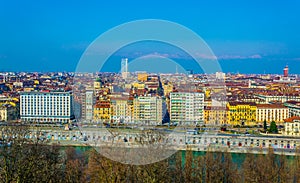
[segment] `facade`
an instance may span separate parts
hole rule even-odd
[[[94,105],[94,120],[97,121],[104,121],[109,122],[110,120],[111,112],[111,108],[110,101],[100,101],[100,102]]]
[[[251,125],[255,124],[256,120],[256,112],[257,108],[255,103],[251,102],[228,102],[227,106],[229,111],[228,119],[228,123],[232,125]]]
[[[81,112],[82,112],[81,116],[82,120],[84,120],[88,121],[93,119],[93,112],[94,98],[94,94],[93,90],[86,90],[82,95],[82,107]]]
[[[148,74],[146,73],[138,73],[137,75],[138,81],[143,82],[147,81],[148,77]]]
[[[265,121],[269,123],[273,121],[281,123],[285,122],[284,121],[284,119],[288,118],[288,113],[289,109],[286,107],[282,105],[272,104],[257,104],[256,119],[257,122],[263,122]]]
[[[298,94],[292,94],[288,95],[290,94],[282,95],[270,95],[260,94],[255,95],[259,98],[264,100],[266,102],[264,103],[269,103],[273,101],[275,101],[283,103],[291,100],[300,102],[300,95]]]
[[[2,104],[0,107],[0,121],[7,121],[16,120],[18,115],[18,113],[16,107],[13,106],[8,104]]]
[[[226,77],[225,73],[221,72],[216,72],[216,79],[219,80],[225,80]]]
[[[121,58],[121,74],[123,79],[127,79],[128,75],[129,75],[128,72],[128,59],[127,58],[123,58],[122,60]]]
[[[97,80],[95,81],[94,82],[94,90],[99,90],[101,87],[101,82]]]
[[[287,65],[283,70],[284,76],[284,77],[288,77],[288,73],[289,69]]]
[[[171,92],[170,95],[170,118],[171,122],[173,122],[181,124],[202,124],[204,121],[204,94],[195,92],[196,93],[182,92]]]
[[[298,116],[300,116],[300,102],[294,101],[288,101],[284,104],[289,110],[289,117]]]
[[[169,96],[169,94],[173,91],[174,87],[172,83],[170,82],[166,82],[168,83],[162,83],[162,86],[164,90],[164,96]]]
[[[73,114],[72,105],[72,93],[68,92],[20,92],[20,115],[22,121],[34,122],[51,123],[66,123],[70,122],[70,120],[74,118]]]
[[[141,123],[157,125],[162,123],[162,99],[159,97],[143,96],[142,96],[135,98],[133,101],[133,116],[134,122]]]
[[[111,121],[114,123],[131,123],[132,121],[132,116],[133,108],[132,99],[130,99],[126,97],[122,97],[118,98],[112,98],[111,101]]]
[[[226,107],[217,107],[205,106],[204,109],[204,123],[210,125],[222,125],[227,124],[227,121],[228,111]]]
[[[285,119],[284,126],[284,134],[290,136],[300,136],[300,117],[296,116],[292,117],[287,119]]]

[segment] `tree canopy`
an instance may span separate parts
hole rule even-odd
[[[278,129],[276,124],[275,121],[272,121],[270,125],[269,132],[272,133],[278,133]]]

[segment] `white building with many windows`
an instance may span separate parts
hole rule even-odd
[[[269,103],[271,103],[273,101],[280,102],[284,103],[288,101],[295,101],[300,102],[300,94],[289,94],[291,95],[285,94],[287,95],[280,94],[274,95],[276,94],[257,94],[254,96],[256,96],[260,99],[264,100],[266,104]]]
[[[284,126],[284,133],[283,133],[284,135],[293,136],[300,136],[300,117],[298,116],[295,116],[291,117],[287,119],[285,119]]]
[[[278,104],[257,104],[256,117],[256,121],[261,123],[265,121],[269,123],[273,121],[281,123],[285,122],[284,121],[284,119],[288,118],[289,109],[286,107],[282,105]]]
[[[171,122],[174,122],[180,124],[202,124],[204,121],[204,94],[195,92],[196,93],[182,92],[174,92],[170,93],[170,118]]]
[[[300,102],[294,101],[288,101],[284,104],[289,110],[289,117],[298,116],[300,116]]]
[[[34,122],[43,123],[67,123],[73,118],[72,101],[72,93],[68,92],[20,92],[20,116],[22,121]]]

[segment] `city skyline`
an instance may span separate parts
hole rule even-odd
[[[300,16],[300,1],[290,0],[283,1],[265,0],[242,1],[238,0],[220,1],[216,0],[206,1],[193,0],[185,1],[156,0],[148,1],[129,0],[125,1],[70,0],[58,1],[15,1],[1,0],[0,5],[0,178],[3,182],[279,182],[300,182]]]

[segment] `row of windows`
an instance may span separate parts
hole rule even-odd
[[[22,97],[19,99],[23,100],[32,99],[58,99],[56,100],[61,99],[70,100],[73,98],[69,97]]]

